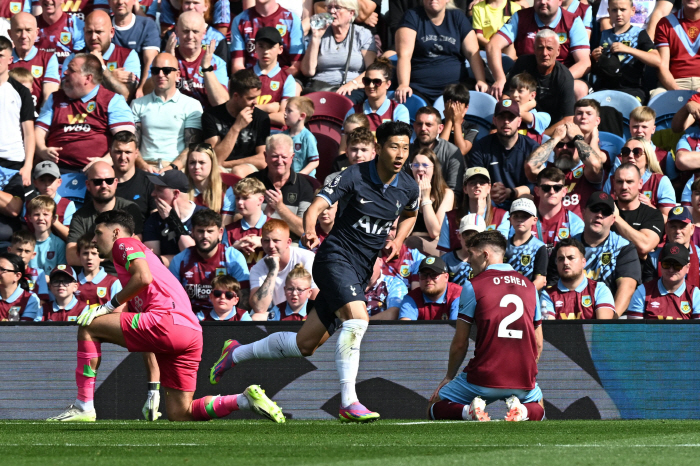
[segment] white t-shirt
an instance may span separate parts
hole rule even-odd
[[[299,263],[303,263],[306,270],[311,274],[315,255],[313,252],[303,249],[295,247],[289,247],[290,257],[287,266],[278,273],[275,283],[275,287],[273,291],[273,304],[277,305],[287,300],[284,290],[287,274]],[[260,287],[264,282],[269,270],[263,259],[257,262],[250,271],[250,285],[251,289]],[[311,288],[317,288],[316,283],[312,280]]]
[[[33,120],[34,116],[34,105],[31,93],[28,88],[11,78],[0,86],[0,158],[13,162],[23,162],[25,158],[24,143],[22,133],[21,122]]]
[[[303,12],[303,0],[276,0],[279,5],[295,14],[300,18],[302,18]]]

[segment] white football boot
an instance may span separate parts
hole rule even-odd
[[[479,421],[483,422],[491,420],[488,414],[485,410],[486,404],[484,400],[479,397],[475,397],[467,408],[467,421],[470,418],[475,421]]]
[[[509,411],[505,417],[505,421],[511,421],[515,422],[528,420],[528,413],[527,409],[514,394],[505,401]]]

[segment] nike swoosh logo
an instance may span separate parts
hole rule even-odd
[[[491,162],[490,166],[491,165],[496,165],[500,162],[496,161],[495,162]]]
[[[361,198],[360,201],[361,205],[362,204],[372,203],[374,201],[368,201]]]

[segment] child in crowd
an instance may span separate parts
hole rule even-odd
[[[510,18],[513,14],[524,7],[517,2],[509,0],[483,0],[472,6],[472,20],[473,26],[480,48],[485,49],[492,35],[496,33]]]
[[[78,287],[77,276],[73,268],[64,264],[60,264],[51,271],[49,278],[50,278],[49,287],[53,297],[53,301],[46,302],[43,306],[44,321],[76,321],[78,316],[90,305],[82,299],[75,296]]]
[[[73,215],[77,210],[74,202],[60,196],[57,192],[62,183],[61,176],[58,166],[54,162],[48,161],[43,161],[36,165],[33,172],[33,183],[36,189],[37,195],[46,195],[53,199],[56,204],[56,212],[57,218],[52,225],[51,229],[53,233],[64,241],[67,239],[70,225]],[[23,217],[27,223],[26,216],[26,206],[30,201],[28,200],[25,204]]]
[[[346,162],[345,166],[327,176],[323,184],[329,184],[341,171],[350,166],[375,159],[376,153],[376,144],[375,137],[372,133],[369,128],[358,127],[347,135],[347,152],[343,156]]]
[[[258,98],[257,107],[268,113],[272,128],[280,130],[284,127],[286,118],[285,109],[288,104],[288,99],[292,98],[297,95],[297,88],[295,79],[286,69],[282,69],[278,63],[278,56],[283,52],[283,42],[282,37],[277,29],[273,27],[263,27],[257,31],[254,42],[257,62],[253,69],[262,82],[261,94]]]
[[[462,286],[469,280],[473,278],[472,269],[468,261],[468,254],[467,245],[469,240],[476,234],[486,230],[485,220],[481,216],[474,214],[468,214],[460,220],[459,230],[460,236],[459,236],[461,248],[449,252],[441,257],[447,266],[449,274],[449,281]]]
[[[272,307],[268,316],[268,321],[305,321],[307,317],[307,304],[311,295],[312,277],[303,264],[299,263],[287,274],[284,290],[286,301]]]
[[[122,288],[121,283],[116,276],[107,274],[104,269],[100,265],[100,258],[97,250],[92,241],[93,234],[87,234],[79,238],[77,244],[77,250],[83,271],[77,276],[78,285],[75,295],[90,305],[97,304],[102,305],[110,301]]]
[[[41,304],[39,299],[35,294],[28,290],[28,286],[24,273],[25,265],[22,259],[15,254],[8,252],[0,252],[0,269],[4,269],[0,275],[0,321],[30,321],[39,322],[43,320],[43,314]]]
[[[408,289],[403,280],[397,276],[385,275],[382,271],[384,261],[380,252],[375,262],[372,275],[365,290],[365,295],[367,302],[367,312],[370,317],[377,315],[392,307],[399,307],[404,297],[408,293]]]
[[[30,267],[38,269],[42,269],[45,273],[50,273],[57,265],[66,263],[65,248],[65,242],[50,231],[53,224],[57,219],[56,210],[56,204],[52,198],[46,195],[40,195],[27,203],[27,215],[28,225],[33,232],[36,240],[35,252],[38,254],[30,260]]]
[[[319,244],[311,251],[316,253],[321,244],[327,237],[334,225],[337,211],[337,202],[322,211],[318,218],[315,230],[319,240]],[[318,195],[321,190],[320,188],[315,191],[314,195]],[[299,247],[304,248],[301,240],[299,240]]]
[[[656,113],[652,108],[645,106],[641,106],[633,109],[629,117],[630,137],[641,137],[651,144],[654,149],[656,156],[662,171],[670,180],[675,180],[680,176],[675,164],[675,160],[671,151],[656,146],[652,141],[652,137],[656,132],[655,119],[656,121]],[[614,163],[614,170],[621,164],[621,159],[617,156]]]
[[[33,92],[34,79],[31,73],[28,69],[19,66],[9,71],[9,77],[13,79],[23,85],[31,91],[29,92]],[[37,97],[34,95],[32,95],[33,102],[35,107],[35,116],[38,116],[37,109]]]
[[[303,126],[314,113],[314,103],[307,97],[292,97],[288,102],[284,114],[284,118],[287,129],[285,133],[292,137],[294,144],[294,159],[292,165],[292,171],[306,175],[315,176],[315,171],[319,164],[319,156],[316,139],[307,127]]]
[[[545,112],[538,112],[535,108],[536,104],[537,82],[529,73],[524,72],[512,77],[509,83],[510,87],[509,91],[509,95],[512,100],[518,104],[522,121],[521,127],[519,133],[527,136],[541,144],[544,131],[548,128],[551,122],[551,118],[549,114]]]
[[[248,312],[241,308],[236,307],[239,301],[241,292],[241,287],[238,281],[234,278],[228,275],[221,275],[216,277],[212,281],[212,289],[210,297],[213,309],[207,312],[203,311],[198,312],[197,316],[200,321],[250,321],[252,320]]]
[[[346,155],[347,141],[347,136],[353,131],[359,127],[366,128],[371,131],[371,125],[368,116],[362,112],[360,113],[355,113],[349,116],[344,120],[339,150],[339,156],[333,161],[332,172],[338,172],[349,166]]]
[[[11,244],[8,248],[8,252],[18,255],[23,261],[25,265],[25,277],[27,281],[29,290],[37,294],[43,301],[48,297],[42,297],[40,293],[47,294],[47,281],[46,276],[43,270],[30,267],[29,263],[37,254],[35,250],[36,244],[36,239],[32,233],[26,230],[20,230],[13,233],[11,240]]]
[[[546,245],[532,234],[532,227],[537,221],[537,210],[533,201],[526,198],[521,198],[513,201],[510,211],[510,221],[515,233],[508,241],[508,245],[504,259],[517,271],[533,282],[539,291],[546,285],[548,260],[548,254]]]
[[[235,197],[236,210],[243,218],[226,225],[223,243],[232,246],[242,252],[250,269],[265,255],[261,245],[261,228],[268,219],[262,210],[266,188],[262,182],[254,178],[244,178],[237,183],[233,189]]]
[[[444,108],[444,127],[440,135],[441,139],[447,140],[457,146],[460,150],[463,156],[466,156],[470,151],[479,131],[477,126],[471,123],[464,118],[468,111],[470,100],[470,96],[469,89],[464,84],[458,83],[447,85],[443,93]],[[454,129],[461,127],[461,132]]]

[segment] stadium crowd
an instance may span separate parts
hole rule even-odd
[[[395,257],[378,257],[366,291],[372,320],[454,320],[462,287],[470,279],[469,240],[477,231],[498,230],[509,241],[505,259],[539,289],[543,316],[548,319],[688,319],[700,317],[700,180],[694,176],[700,168],[700,87],[700,1],[564,0],[473,0],[389,0],[385,13],[379,0],[86,0],[0,1],[0,321],[72,321],[87,307],[106,303],[121,289],[113,264],[100,258],[93,243],[95,217],[116,208],[134,217],[137,235],[164,263],[187,291],[199,321],[304,320],[318,292],[311,272],[316,252],[301,247],[304,214],[323,184],[336,188],[335,175],[351,165],[373,161],[378,150],[374,132],[384,121],[406,121],[415,129],[406,169],[420,189],[419,215],[413,232]],[[345,206],[335,204],[321,213],[315,231],[322,242]],[[678,102],[672,112],[658,114],[664,92]],[[369,219],[354,228],[376,229]]]

